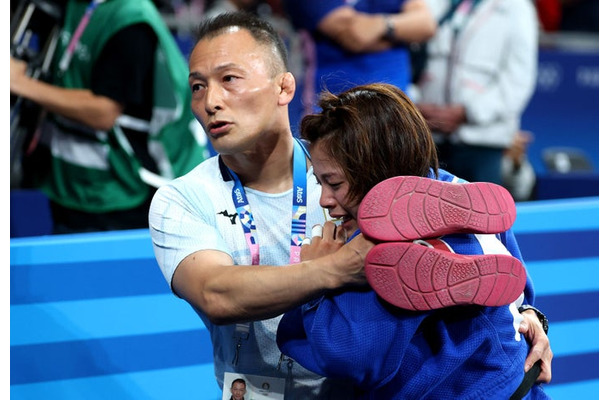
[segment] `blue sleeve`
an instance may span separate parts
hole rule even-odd
[[[339,0],[284,0],[283,3],[285,12],[289,17],[296,29],[305,29],[312,32],[316,30],[318,25],[322,19],[332,11],[337,8],[345,5],[345,1]]]

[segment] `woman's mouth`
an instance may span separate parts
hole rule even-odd
[[[346,231],[351,235],[357,228],[357,224],[356,221],[350,216],[346,215],[340,218],[341,224]]]

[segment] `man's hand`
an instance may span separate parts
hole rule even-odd
[[[550,383],[552,377],[551,368],[551,362],[553,357],[553,353],[550,346],[550,341],[544,331],[541,323],[533,310],[527,310],[521,313],[524,318],[519,327],[519,332],[523,334],[528,342],[531,344],[531,349],[525,361],[525,371],[527,372],[536,361],[541,360],[541,371],[536,382]]]
[[[26,73],[27,69],[27,63],[21,60],[16,59],[11,56],[10,59],[10,91],[15,94],[20,95],[20,87],[22,83],[27,77]]]
[[[355,285],[359,286],[368,284],[366,278],[364,271],[364,261],[366,256],[375,244],[368,240],[361,234],[353,238],[350,242],[346,244],[347,236],[346,230],[341,226],[336,226],[333,222],[327,221],[323,226],[317,225],[312,228],[312,238],[304,241],[301,247],[301,261],[305,261],[327,256],[331,260],[329,267],[326,271],[333,276],[335,276],[337,282],[341,282],[339,286],[350,285]]]
[[[332,221],[328,221],[323,225],[315,225],[312,229],[312,239],[304,241],[301,247],[301,261],[304,261],[313,259],[337,252],[345,243],[347,236],[346,232],[341,225],[337,226]]]
[[[426,120],[431,130],[445,134],[450,135],[458,129],[462,124],[466,122],[466,115],[465,108],[461,105],[439,105],[426,103],[418,104],[418,108]]]

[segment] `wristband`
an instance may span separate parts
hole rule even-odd
[[[526,304],[519,307],[518,310],[521,313],[527,310],[531,310],[534,311],[541,323],[545,334],[549,335],[548,334],[549,325],[547,317],[539,310],[533,306],[529,305]]]
[[[391,16],[385,15],[384,14],[384,19],[386,26],[386,31],[383,37],[386,41],[387,40],[391,42],[394,42],[396,38],[395,37],[395,27],[394,23],[390,17]]]

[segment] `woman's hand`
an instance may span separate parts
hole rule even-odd
[[[550,383],[552,377],[551,368],[551,362],[553,357],[553,353],[550,346],[550,342],[546,333],[545,333],[541,323],[534,311],[527,310],[521,313],[524,318],[519,327],[519,332],[523,334],[531,346],[530,352],[525,361],[525,369],[526,373],[538,360],[541,360],[541,371],[536,382]]]

